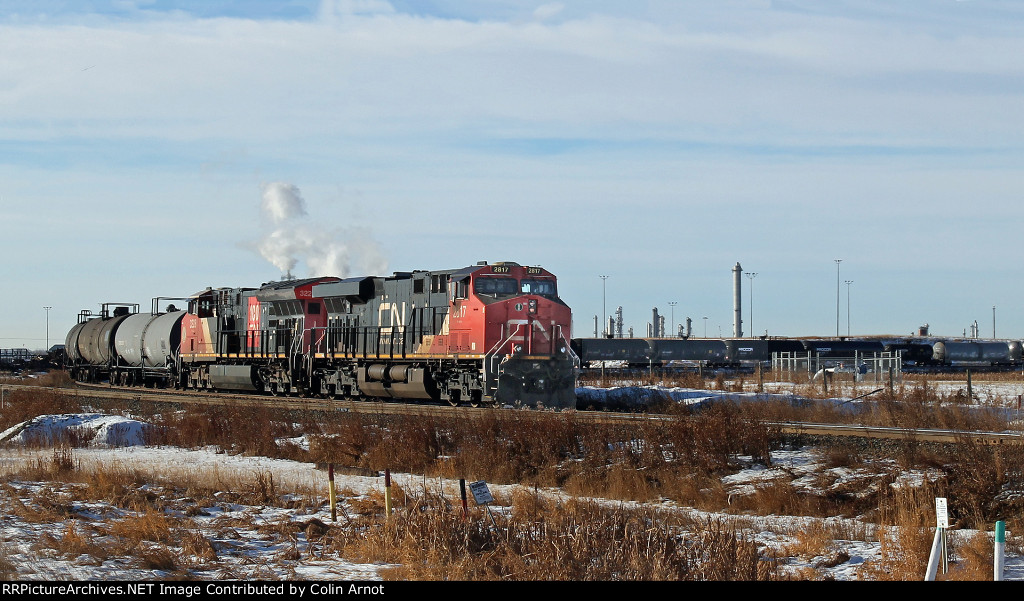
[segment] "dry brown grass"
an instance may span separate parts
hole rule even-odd
[[[3,543],[0,547],[0,580],[9,582],[15,579],[17,575],[18,567],[17,563],[10,557],[11,553],[7,545]]]
[[[217,552],[209,538],[199,531],[194,529],[186,529],[181,536],[181,553],[183,561],[190,563],[192,565],[201,565],[216,560],[217,556]]]
[[[799,557],[807,559],[831,554],[836,551],[836,533],[824,521],[810,521],[797,530],[794,535],[795,541],[785,546],[785,555]]]
[[[146,545],[140,549],[138,556],[139,566],[145,569],[157,570],[170,572],[176,570],[179,566],[177,556],[175,552],[163,545]]]
[[[67,558],[76,558],[86,554],[101,563],[111,556],[110,551],[96,540],[93,533],[81,533],[81,527],[76,519],[67,520],[62,534],[56,537],[44,534],[40,542],[40,546]]]
[[[478,510],[464,523],[457,502],[423,491],[391,490],[396,515],[385,519],[383,495],[376,491],[363,497],[351,492],[344,527],[280,524],[265,533],[290,543],[276,560],[287,561],[306,553],[337,553],[409,565],[394,575],[409,578],[591,578],[716,579],[778,577],[777,573],[762,574],[757,549],[723,524],[687,525],[654,511],[548,501],[528,490],[553,486],[575,495],[642,501],[668,499],[700,509],[774,515],[862,515],[867,508],[881,525],[882,559],[864,568],[864,578],[920,579],[931,543],[929,522],[935,496],[947,496],[960,527],[980,528],[997,518],[1006,520],[1011,532],[1024,522],[1024,506],[1005,491],[1024,490],[1024,453],[1016,449],[964,444],[946,448],[908,442],[870,449],[842,441],[823,446],[828,466],[855,466],[878,459],[895,458],[903,469],[933,467],[941,474],[932,485],[894,490],[885,474],[876,475],[871,494],[857,496],[870,484],[858,482],[858,491],[814,495],[793,487],[789,476],[761,486],[754,495],[729,498],[721,478],[754,461],[770,466],[771,451],[783,445],[782,435],[763,424],[779,417],[964,428],[1000,426],[1001,422],[978,417],[936,395],[932,386],[922,382],[906,386],[900,399],[874,403],[859,413],[818,403],[798,408],[789,403],[717,404],[696,413],[674,407],[671,419],[625,425],[583,425],[573,413],[551,414],[497,412],[447,418],[361,414],[318,416],[241,408],[190,410],[162,415],[160,442],[195,447],[216,444],[232,452],[333,461],[361,469],[419,473],[432,477],[483,479],[493,483],[524,484],[510,497],[510,514],[491,517]],[[209,471],[170,481],[118,465],[83,467],[70,446],[60,446],[18,474],[18,478],[74,484],[27,499],[10,493],[12,515],[41,524],[74,519],[74,500],[107,500],[132,513],[93,535],[104,537],[101,547],[84,553],[96,557],[130,548],[146,565],[176,573],[191,564],[167,559],[165,550],[188,547],[201,562],[216,562],[215,546],[193,526],[168,518],[165,486],[189,500],[178,507],[194,515],[218,501],[265,505],[281,504],[282,485],[268,472],[257,471],[240,480]],[[871,533],[830,532],[823,526],[800,531],[786,552],[816,559],[821,566],[841,559],[826,537],[871,537]],[[276,444],[277,437],[313,433],[310,453]],[[576,555],[596,557],[587,565],[546,573],[541,567],[571,563]],[[76,525],[59,537],[70,550],[86,535]],[[963,575],[975,552],[965,543],[958,568]],[[53,407],[30,395],[25,405],[52,412]],[[428,551],[413,543],[416,539],[440,546]],[[715,386],[730,388],[738,384],[721,379]],[[702,563],[709,557],[730,567]],[[318,506],[316,495],[300,503]],[[300,540],[316,541],[302,551]],[[641,530],[646,540],[628,538]]]
[[[514,493],[511,512],[485,512],[476,507],[467,520],[457,511],[448,510],[449,503],[424,507],[419,502],[417,511],[403,512],[357,530],[353,536],[338,543],[340,552],[351,560],[402,564],[384,574],[387,579],[446,580],[767,580],[779,577],[774,564],[762,557],[756,545],[718,521],[681,522],[677,516],[646,508],[636,509],[575,500],[555,504],[543,502],[526,492]]]
[[[41,375],[32,378],[18,377],[0,377],[0,384],[14,384],[24,386],[34,386],[43,387],[64,388],[72,386],[74,382],[64,370],[53,369]]]
[[[300,412],[288,413],[250,406],[193,409],[159,414],[154,442],[193,447],[217,445],[231,452],[330,462],[372,472],[387,469],[451,478],[470,476],[492,482],[561,487],[572,494],[642,501],[667,499],[713,511],[729,507],[729,498],[720,484],[721,477],[742,466],[739,456],[770,466],[771,454],[784,440],[780,433],[762,424],[770,420],[855,421],[904,425],[936,425],[966,429],[977,427],[998,429],[1001,423],[983,422],[958,408],[942,408],[924,381],[909,389],[905,400],[874,403],[858,413],[828,404],[755,403],[749,404],[717,403],[696,413],[674,406],[672,419],[619,426],[582,424],[573,413],[547,414],[498,412],[447,418],[356,413],[326,416]],[[1006,450],[974,449],[956,454],[929,445],[906,443],[883,451],[898,458],[903,468],[954,466],[948,487],[957,492],[958,510],[974,525],[988,521],[999,512],[1008,520],[1022,509],[991,501],[1001,484],[1015,484],[1011,477],[1021,460]],[[876,501],[873,497],[835,491],[823,497],[796,492],[782,482],[762,488],[753,498],[734,500],[733,510],[761,513],[803,513],[811,515],[853,515]],[[267,473],[259,474],[240,485],[214,479],[206,485],[193,483],[192,497],[209,496],[208,488],[242,490],[246,501],[267,504],[276,494],[277,485]],[[89,484],[102,497],[133,490],[134,473],[106,470],[95,473]],[[822,446],[830,466],[855,466],[874,457],[847,441]],[[311,432],[309,453],[276,443],[276,438]],[[38,476],[70,468],[58,457],[37,467]]]
[[[943,496],[934,484],[924,483],[918,486],[889,487],[886,494],[881,497],[878,515],[879,531],[878,538],[881,543],[881,552],[879,560],[866,563],[859,575],[861,579],[876,580],[923,580],[927,566],[935,531],[935,497]]]
[[[108,530],[110,534],[128,542],[137,545],[145,541],[158,542],[167,542],[171,540],[171,536],[174,526],[169,518],[161,512],[153,511],[146,511],[133,515],[129,515],[110,524]]]
[[[957,537],[952,550],[955,560],[951,564],[948,572],[937,579],[960,581],[986,581],[993,580],[994,572],[994,548],[993,541],[985,532],[976,532],[966,537]]]

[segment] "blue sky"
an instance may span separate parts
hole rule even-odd
[[[6,249],[0,303],[0,347],[44,347],[47,305],[50,343],[61,341],[80,311],[108,302],[136,302],[148,309],[152,296],[187,296],[207,286],[253,286],[281,276],[265,249],[294,253],[295,275],[310,275],[327,264],[340,275],[458,267],[484,260],[540,264],[559,275],[562,297],[573,307],[577,334],[591,334],[595,316],[623,305],[626,325],[642,336],[654,306],[680,323],[690,316],[697,336],[732,331],[732,266],[737,262],[758,277],[744,280],[744,331],[789,336],[836,334],[836,259],[840,259],[840,333],[908,334],[926,322],[937,335],[960,336],[976,319],[984,336],[992,335],[992,306],[996,306],[996,336],[1023,338],[1020,191],[1024,189],[1024,6],[1017,2],[936,0],[557,2],[497,1],[87,2],[0,1],[0,235]],[[268,219],[262,204],[270,189],[293,189],[304,210],[283,223]],[[313,257],[310,240],[331,255]]]

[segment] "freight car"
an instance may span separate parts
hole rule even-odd
[[[725,341],[728,361],[730,365],[740,365],[744,363],[766,363],[772,360],[773,354],[780,353],[804,353],[804,346],[799,340],[783,339],[731,339]]]
[[[651,347],[646,339],[635,338],[580,338],[571,340],[571,346],[574,352],[583,364],[602,362],[610,362],[632,367],[647,366],[651,360]]]
[[[883,342],[879,340],[808,339],[801,341],[804,347],[804,351],[820,358],[849,358],[858,355],[870,355],[875,353],[882,354],[885,350]]]
[[[773,352],[793,352],[804,351],[801,342],[781,339],[739,339],[733,340],[681,338],[580,338],[572,340],[572,347],[584,365],[602,362],[618,362],[632,367],[665,366],[681,363],[696,363],[712,367],[735,367],[745,363],[771,360]]]
[[[661,365],[665,365],[675,362],[701,362],[705,365],[713,366],[724,365],[729,363],[727,342],[721,340],[705,339],[658,338],[648,340],[652,358]]]
[[[890,342],[884,343],[884,350],[894,355],[899,353],[902,359],[902,365],[905,367],[928,367],[936,364],[933,358],[933,343],[925,341],[901,341],[899,342]]]
[[[69,371],[78,379],[95,381],[106,378],[117,384],[169,385],[185,389],[235,390],[282,395],[317,395],[336,398],[389,398],[416,401],[446,401],[452,404],[517,404],[558,408],[575,408],[575,379],[578,361],[570,346],[571,310],[558,296],[556,277],[545,269],[507,262],[448,270],[399,272],[389,277],[327,277],[267,283],[258,288],[208,288],[188,298],[188,310],[139,315],[136,306],[106,304],[98,316],[83,312],[79,323],[68,333],[67,346],[77,349],[69,358]]]
[[[78,322],[69,332],[66,338],[65,349],[68,370],[72,378],[80,381],[97,382],[108,378],[117,359],[114,349],[113,335],[119,325],[132,314],[137,314],[139,305],[128,303],[104,303],[99,313],[83,310],[78,317]]]
[[[713,367],[738,367],[771,362],[774,354],[788,353],[792,356],[811,355],[820,358],[851,358],[857,355],[869,356],[873,353],[881,353],[885,350],[882,343],[874,340],[802,339],[773,338],[759,339],[724,339],[642,338],[633,339],[621,338],[588,338],[584,339],[573,339],[572,346],[584,365],[608,361],[618,361],[633,366],[647,366],[664,367],[676,362],[698,362],[703,365]]]
[[[933,343],[933,362],[945,366],[1006,366],[1019,365],[1021,361],[1021,346],[1019,342],[1013,341],[1000,341],[996,340],[988,341],[972,340],[966,341],[940,340]]]

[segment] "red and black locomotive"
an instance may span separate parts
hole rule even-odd
[[[389,398],[413,400],[443,400],[455,404],[517,404],[558,408],[575,408],[575,382],[578,360],[570,348],[571,311],[558,296],[556,277],[543,268],[510,263],[482,264],[455,270],[398,272],[388,277],[328,277],[267,283],[259,288],[209,288],[189,297],[187,311],[171,310],[138,315],[136,305],[104,305],[100,315],[84,312],[66,340],[71,375],[84,381],[108,378],[112,383],[158,385],[197,389],[216,389],[347,398]]]

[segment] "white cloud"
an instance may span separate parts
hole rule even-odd
[[[635,20],[592,17],[550,25],[459,21],[413,17],[387,12],[321,23],[221,19],[76,26],[0,27],[0,72],[0,130],[6,139],[34,139],[71,135],[184,139],[231,137],[253,141],[321,135],[417,135],[475,127],[502,128],[502,122],[527,136],[579,136],[597,133],[613,139],[694,137],[744,143],[761,138],[811,143],[884,141],[894,135],[903,144],[989,143],[994,135],[1010,142],[1022,132],[1016,116],[1023,68],[1012,59],[1024,51],[1021,37],[960,36],[952,41],[917,32],[903,33],[871,23],[804,18],[750,31],[694,31]],[[963,112],[964,105],[979,102],[984,111]]]
[[[547,3],[537,7],[533,13],[534,18],[540,21],[548,20],[558,15],[564,11],[565,5],[560,2],[553,2],[551,3]]]
[[[392,14],[396,12],[393,6],[385,0],[320,0],[318,14],[320,19],[331,21],[337,18],[354,15]]]

